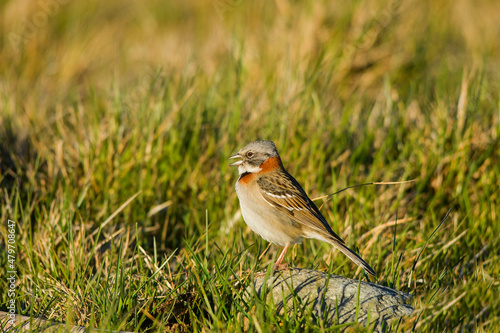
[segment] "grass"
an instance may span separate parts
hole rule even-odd
[[[142,1],[127,1],[77,2],[2,2],[0,61],[3,65],[0,83],[0,248],[7,249],[8,219],[16,221],[16,312],[91,327],[136,331],[336,331],[309,322],[306,308],[291,315],[275,315],[275,307],[255,296],[245,299],[243,291],[256,272],[267,268],[281,249],[274,245],[261,261],[257,259],[268,244],[250,231],[240,217],[234,187],[238,172],[228,166],[227,158],[251,140],[273,139],[287,168],[314,198],[354,185],[369,182],[418,180],[408,184],[359,187],[340,193],[324,204],[322,211],[334,230],[378,272],[378,283],[413,294],[414,315],[393,325],[393,331],[496,331],[499,325],[500,229],[499,175],[500,85],[498,27],[500,9],[497,2],[403,1],[362,0],[345,3],[318,2]],[[319,241],[306,240],[294,250],[293,265],[358,278],[360,273],[347,258]],[[0,310],[7,311],[8,294],[0,292]],[[0,270],[0,290],[7,290],[6,270]],[[8,267],[7,251],[0,251],[0,267]]]

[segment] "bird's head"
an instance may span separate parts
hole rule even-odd
[[[244,147],[237,153],[230,157],[228,159],[239,158],[241,159],[229,165],[234,166],[238,166],[238,170],[240,175],[247,173],[258,173],[261,169],[262,164],[270,158],[279,157],[275,144],[271,141],[263,140],[258,140],[260,141],[255,141],[248,144]]]

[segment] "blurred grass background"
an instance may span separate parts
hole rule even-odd
[[[1,230],[0,248],[7,249],[7,219],[16,220],[17,312],[94,327],[146,331],[323,331],[305,316],[273,316],[274,306],[257,299],[243,301],[241,284],[272,262],[281,249],[274,245],[261,261],[256,260],[267,244],[247,228],[238,212],[238,202],[233,188],[238,172],[228,167],[227,157],[252,140],[267,139],[275,141],[286,167],[313,198],[364,182],[419,180],[412,184],[371,186],[349,190],[333,197],[321,210],[333,227],[379,273],[378,283],[413,293],[414,315],[391,327],[395,331],[496,331],[500,323],[500,256],[499,189],[500,5],[497,1],[404,1],[360,0],[348,2],[246,1],[239,0],[187,1],[20,1],[0,1],[0,110],[0,184]],[[353,277],[360,273],[350,261],[326,244],[308,240],[296,247],[292,264]],[[6,311],[7,293],[0,293],[0,310]],[[1,250],[0,267],[8,267],[6,251]],[[4,273],[0,270],[0,290],[8,288]],[[451,215],[437,228],[449,209]]]

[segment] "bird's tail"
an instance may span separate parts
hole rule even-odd
[[[343,253],[357,265],[362,268],[369,274],[375,277],[376,273],[360,256],[350,249],[343,243],[332,237],[328,238],[329,244],[330,243],[339,250]]]

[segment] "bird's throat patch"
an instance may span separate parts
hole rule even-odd
[[[243,185],[247,185],[255,178],[255,174],[254,173],[246,172],[242,174],[241,174],[238,181]]]

